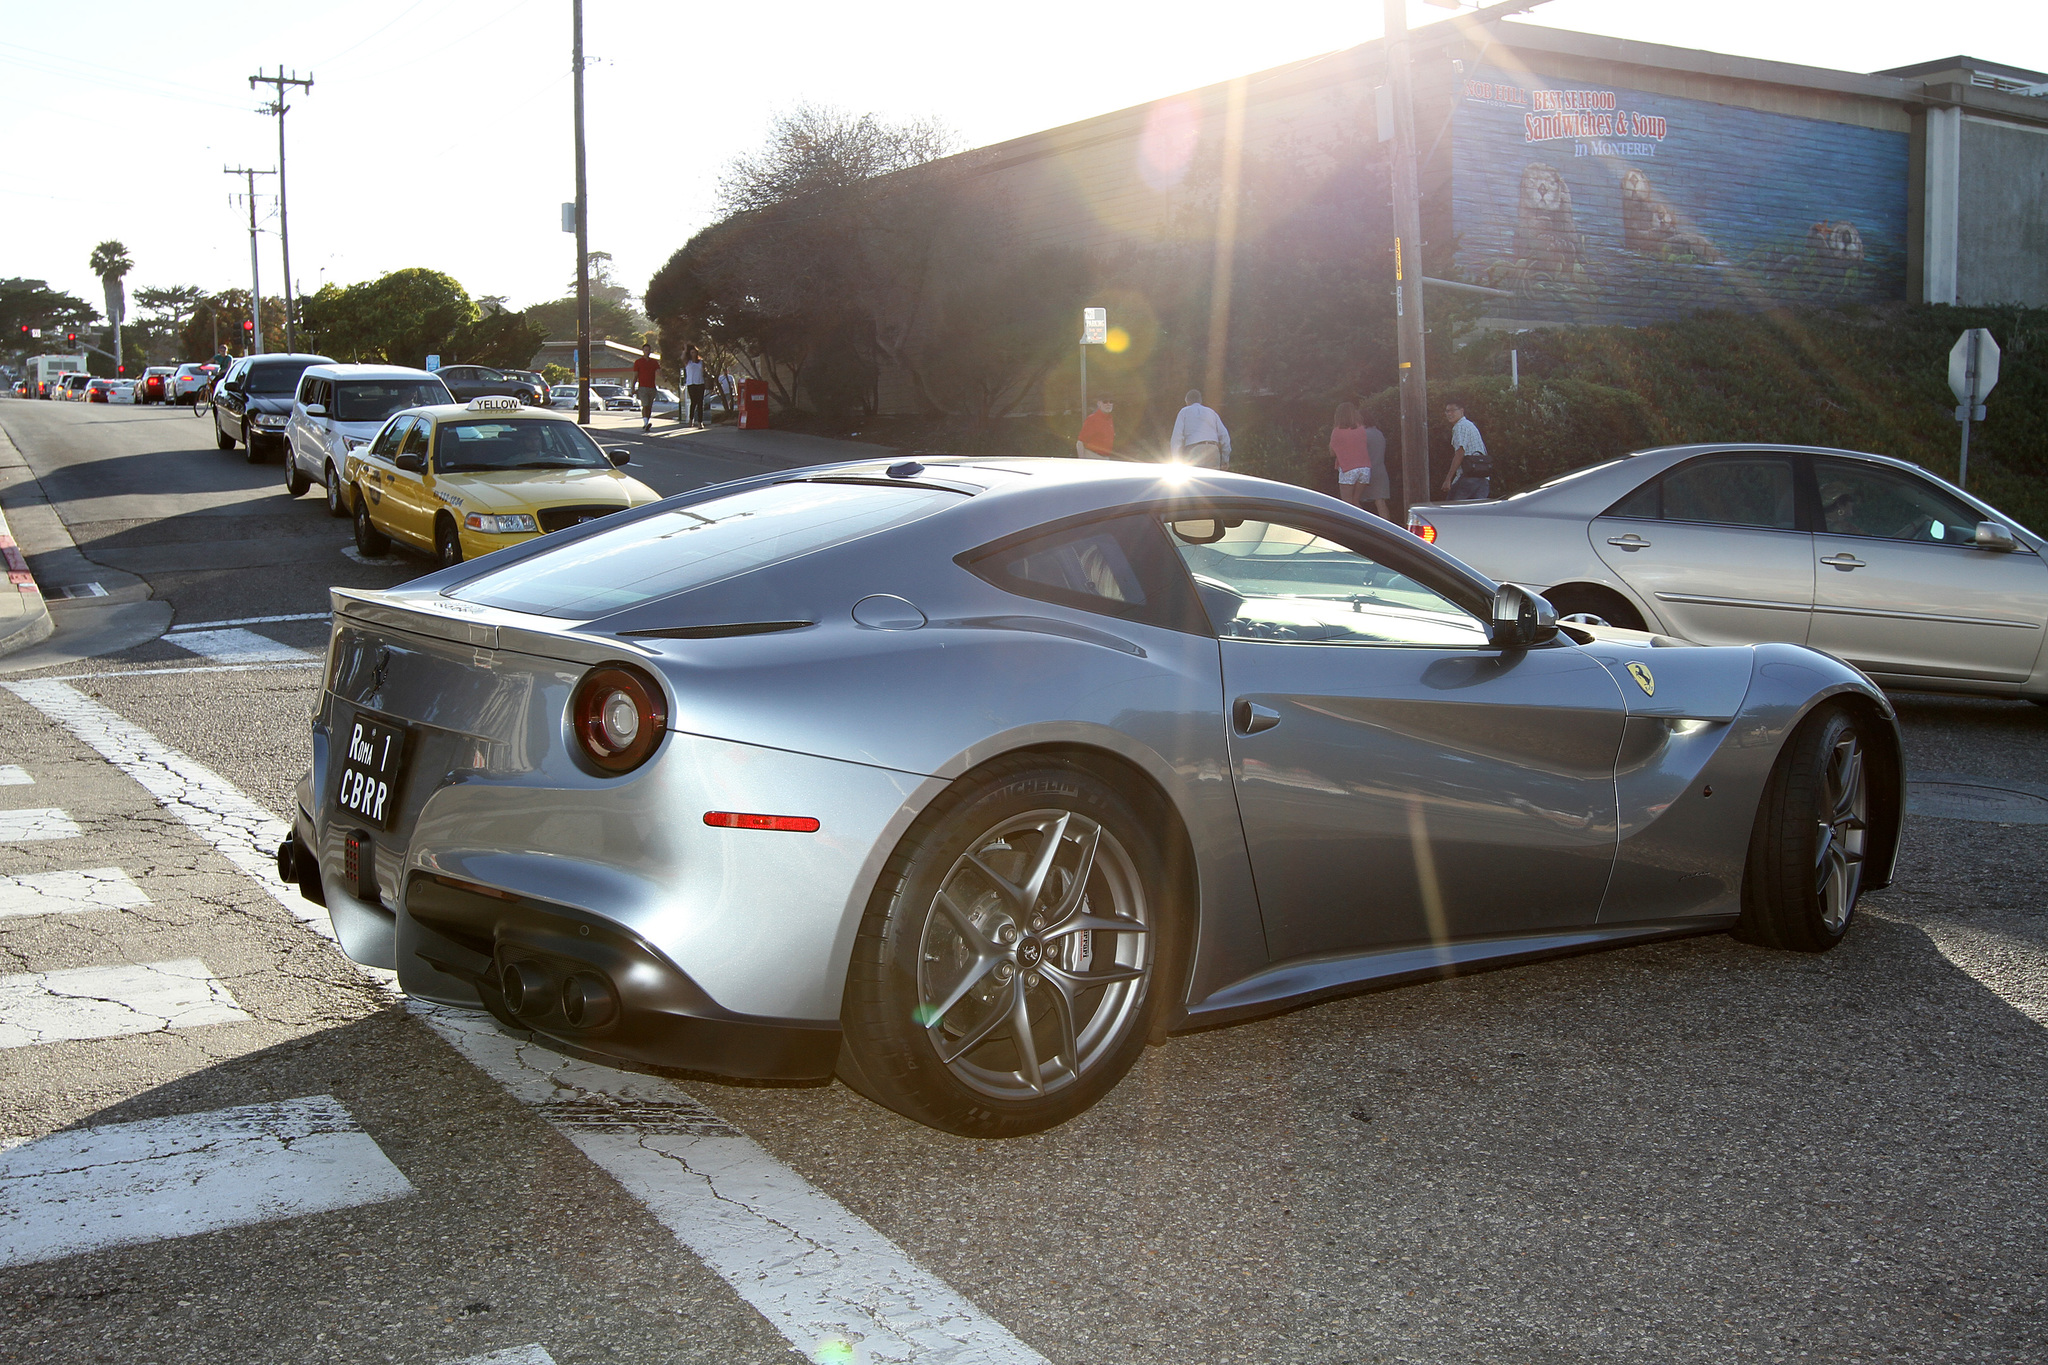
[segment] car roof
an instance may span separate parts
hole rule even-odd
[[[436,378],[432,372],[417,368],[386,364],[362,363],[326,363],[307,366],[306,374],[322,378]]]
[[[425,405],[404,410],[404,415],[428,416],[436,423],[457,419],[496,416],[502,419],[539,420],[575,423],[574,416],[544,408],[522,405],[518,408],[476,408],[467,403]]]
[[[304,366],[336,363],[328,356],[306,353],[263,353],[263,354],[238,358],[251,364],[294,363]]]

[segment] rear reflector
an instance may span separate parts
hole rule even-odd
[[[817,818],[713,811],[705,813],[703,820],[707,826],[726,828],[799,832],[815,832],[821,827]]]

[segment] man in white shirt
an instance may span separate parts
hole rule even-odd
[[[1185,394],[1183,407],[1176,418],[1169,448],[1169,457],[1194,466],[1228,469],[1231,450],[1230,436],[1219,415],[1213,410],[1203,405],[1201,391],[1192,389]]]
[[[1445,403],[1445,419],[1452,424],[1451,441],[1453,457],[1449,473],[1443,485],[1443,491],[1451,501],[1483,500],[1490,496],[1490,457],[1477,427],[1466,415],[1462,406],[1456,403]]]
[[[684,367],[684,381],[689,425],[699,427],[704,426],[704,408],[705,374],[703,361],[697,349],[693,345],[686,353],[687,358]]]

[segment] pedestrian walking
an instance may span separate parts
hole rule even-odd
[[[688,410],[688,425],[701,428],[704,424],[704,406],[705,378],[704,365],[700,351],[694,345],[687,348],[684,369],[684,379]]]
[[[1446,403],[1444,410],[1446,420],[1452,424],[1451,439],[1453,458],[1443,489],[1451,501],[1483,500],[1490,496],[1491,462],[1483,440],[1475,424],[1466,416],[1462,404]]]
[[[1386,434],[1368,417],[1365,429],[1372,470],[1372,478],[1365,496],[1374,503],[1377,514],[1383,519],[1392,520],[1389,508],[1391,497],[1390,477]]]
[[[1096,398],[1094,410],[1087,414],[1082,423],[1076,441],[1076,458],[1113,459],[1115,435],[1113,417],[1114,401],[1106,396]]]
[[[659,363],[653,356],[651,342],[643,341],[643,355],[634,361],[634,376],[643,416],[643,432],[651,431],[653,407],[657,396],[657,385],[659,374]]]
[[[1184,406],[1177,415],[1169,447],[1169,457],[1194,466],[1228,469],[1231,451],[1230,435],[1218,413],[1203,404],[1201,391],[1191,388],[1184,397]]]
[[[1349,504],[1362,508],[1377,479],[1384,478],[1385,438],[1376,426],[1367,426],[1354,403],[1344,402],[1336,408],[1329,446],[1337,469],[1340,496]],[[1378,499],[1378,516],[1388,517],[1384,497]]]

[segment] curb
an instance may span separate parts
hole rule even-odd
[[[0,596],[0,657],[43,641],[53,633],[54,624],[43,596],[7,525],[4,509],[0,509],[0,561],[4,561],[8,582],[7,594]]]

